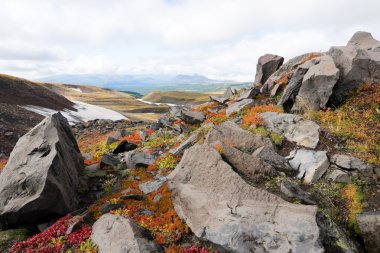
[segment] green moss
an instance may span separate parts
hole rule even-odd
[[[174,169],[177,163],[177,158],[173,155],[168,155],[163,157],[158,161],[157,166],[157,168],[161,173],[166,172],[172,169]]]
[[[268,137],[270,134],[270,132],[266,130],[266,128],[262,126],[260,126],[256,128],[249,128],[248,130],[253,133],[264,137]]]
[[[273,142],[277,145],[281,145],[284,139],[281,135],[277,133],[272,131],[271,133],[270,131],[270,137]]]
[[[12,229],[10,230],[0,231],[0,251],[4,249],[4,251],[16,242],[26,240],[28,236],[28,230],[24,228],[21,228],[17,229]]]

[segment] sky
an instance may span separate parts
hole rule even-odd
[[[113,75],[136,74],[200,74],[218,80],[253,81],[258,57],[266,53],[279,54],[287,59],[311,51],[327,51],[332,45],[345,45],[355,31],[362,30],[371,32],[374,37],[380,39],[380,0],[267,0],[263,1],[251,0],[0,0],[0,72],[30,79],[36,79],[47,76],[63,74],[108,74]]]

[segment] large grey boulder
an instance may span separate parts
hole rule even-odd
[[[321,109],[326,107],[328,101],[332,93],[334,87],[338,80],[339,76],[339,70],[336,66],[332,58],[327,55],[321,57],[316,59],[318,63],[310,67],[304,76],[302,82],[300,89],[296,97],[296,101],[293,110],[306,111],[313,111]]]
[[[27,222],[29,223],[46,219],[55,215],[64,215],[76,208],[78,203],[76,197],[76,193],[79,182],[78,173],[83,167],[83,160],[69,124],[67,120],[59,112],[47,118],[22,137],[18,141],[10,156],[8,163],[0,174],[0,221],[7,224],[17,224]]]
[[[258,60],[255,79],[255,83],[260,84],[264,84],[267,79],[283,64],[284,60],[284,58],[280,56],[271,54],[266,54],[262,56],[258,59]]]
[[[99,247],[99,253],[109,253],[113,252],[122,253],[153,253],[164,252],[162,248],[154,242],[149,232],[141,227],[132,220],[130,218],[111,214],[104,214],[93,225],[90,239]]]
[[[237,99],[237,101],[240,101],[246,99],[251,99],[258,95],[259,93],[260,92],[258,88],[254,87],[249,89],[248,89],[241,92],[241,93]]]
[[[380,252],[380,212],[378,211],[376,212],[369,212],[357,215],[357,221],[364,241],[365,247],[368,253],[376,253]]]
[[[291,252],[295,253],[312,252],[323,252],[322,246],[318,243],[319,235],[319,229],[316,222],[316,206],[299,205],[290,203],[266,191],[254,187],[246,183],[222,158],[215,148],[205,145],[196,145],[187,150],[178,166],[169,176],[169,187],[172,192],[172,198],[176,212],[187,224],[197,237],[208,240],[229,252],[256,252],[260,253],[269,252]]]
[[[353,89],[366,82],[372,82],[380,79],[380,50],[378,45],[378,41],[374,40],[369,33],[359,32],[353,36],[347,46],[337,46],[331,47],[328,53],[333,59],[336,65],[340,70],[340,80],[334,88],[333,96],[331,99],[331,103],[340,103],[343,99],[344,94],[349,90]]]
[[[291,168],[287,160],[276,152],[273,146],[264,146],[255,150],[252,154],[252,156],[257,157],[261,159],[269,164],[279,171],[282,171],[288,174],[293,174],[294,171],[295,173],[295,170]]]
[[[227,145],[234,147],[242,151],[247,153],[251,153],[257,149],[263,146],[273,146],[270,140],[261,136],[253,134],[252,133],[241,128],[235,123],[231,121],[227,121],[215,126],[210,130],[205,139],[205,143],[213,146],[220,142]]]
[[[249,109],[249,108],[253,107],[253,106],[255,102],[253,99],[244,99],[239,101],[238,101],[228,106],[228,107],[226,110],[226,115],[229,116],[234,113],[240,112],[241,111],[245,109]]]
[[[310,148],[315,148],[319,141],[319,125],[312,121],[307,120],[300,116],[292,114],[279,113],[273,112],[266,112],[260,114],[268,130],[273,131],[283,136],[288,140],[292,142],[296,142],[298,145]]]
[[[297,149],[299,150],[294,150],[290,153],[289,158],[291,158],[289,162],[290,166],[294,169],[299,171],[297,177],[303,179],[303,183],[313,183],[320,179],[329,167],[329,162],[326,151],[315,151],[303,149]]]
[[[347,46],[351,46],[357,48],[366,50],[379,51],[380,51],[380,41],[374,39],[371,33],[363,31],[359,31],[355,33],[349,41],[347,45]]]

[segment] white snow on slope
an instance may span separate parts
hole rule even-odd
[[[82,90],[79,88],[68,88],[74,91],[82,93]]]
[[[73,124],[77,122],[83,122],[91,120],[100,119],[107,119],[114,120],[127,119],[126,117],[119,113],[115,111],[109,109],[94,105],[78,101],[71,101],[75,104],[74,107],[78,111],[73,111],[66,109],[60,111],[63,116],[67,118],[70,124]],[[41,107],[30,105],[26,106],[20,106],[25,109],[36,113],[45,116],[49,116],[58,112],[59,111]]]
[[[169,106],[185,106],[181,104],[162,103],[159,103],[147,101],[140,98],[136,99],[136,100],[141,102],[144,103],[152,105],[160,105],[165,104]]]

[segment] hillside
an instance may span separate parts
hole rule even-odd
[[[43,116],[22,108],[20,106],[32,105],[47,108],[54,110],[64,110],[62,109],[74,110],[73,103],[64,97],[53,92],[28,80],[11,76],[0,74],[0,155],[0,159],[4,156],[8,156],[18,139],[44,118]]]
[[[145,102],[146,101],[157,103],[182,104],[180,105],[187,104],[198,104],[203,103],[209,101],[209,95],[204,93],[189,92],[175,91],[155,91],[150,93],[142,98]]]
[[[159,116],[159,114],[164,113],[168,111],[168,107],[164,105],[159,106],[146,104],[137,100],[130,94],[94,86],[82,85],[71,85],[61,84],[43,83],[39,83],[40,85],[49,89],[73,101],[79,101],[103,107],[119,112],[131,119],[142,120],[156,120]]]

